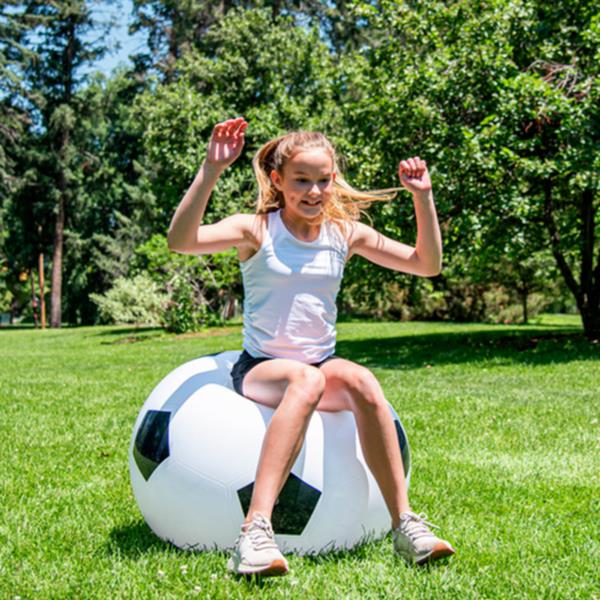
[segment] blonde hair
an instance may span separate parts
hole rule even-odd
[[[394,198],[401,187],[370,191],[358,191],[346,182],[340,171],[335,150],[330,141],[321,132],[295,131],[271,140],[262,146],[255,155],[252,162],[259,189],[256,212],[261,215],[284,207],[285,203],[282,192],[276,188],[271,179],[270,174],[274,170],[281,174],[286,161],[299,151],[304,149],[321,148],[331,155],[335,177],[331,199],[324,207],[325,218],[335,222],[346,222],[359,220],[361,214],[374,201],[388,201]]]

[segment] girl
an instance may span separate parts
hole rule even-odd
[[[320,133],[294,132],[268,142],[256,154],[253,165],[259,186],[257,215],[236,214],[211,225],[200,225],[211,193],[222,172],[241,155],[247,123],[242,117],[216,124],[209,143],[207,157],[175,213],[168,234],[169,248],[180,253],[201,254],[237,248],[244,284],[244,351],[231,372],[236,391],[250,399],[276,409],[264,437],[250,506],[227,568],[237,573],[271,575],[287,573],[288,564],[275,543],[270,520],[273,507],[300,450],[311,415],[315,409],[327,411],[351,410],[354,414],[364,456],[378,484],[390,513],[395,551],[407,561],[420,564],[455,552],[451,545],[433,535],[423,517],[410,511],[400,452],[393,421],[379,383],[368,369],[335,355],[336,297],[346,261],[356,254],[384,267],[423,276],[437,275],[441,265],[441,238],[426,163],[417,156],[399,162],[399,176],[403,187],[413,193],[418,232],[414,248],[388,238],[359,221],[359,206],[377,199],[392,199],[391,190],[365,193],[353,189],[341,178],[332,144]]]

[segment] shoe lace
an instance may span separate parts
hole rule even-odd
[[[250,540],[254,548],[259,550],[278,547],[274,540],[274,533],[271,525],[267,518],[260,514],[255,514],[252,521],[248,527],[246,534]]]
[[[415,540],[421,537],[433,535],[429,528],[439,529],[439,526],[432,523],[427,520],[427,515],[423,513],[420,514],[408,513],[402,520],[401,528],[405,534],[409,536],[411,539]]]

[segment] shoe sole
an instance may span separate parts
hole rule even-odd
[[[420,566],[428,563],[434,560],[446,557],[454,554],[455,550],[450,546],[446,544],[442,543],[437,543],[429,554],[415,561],[415,564],[420,565]]]
[[[232,569],[236,574],[247,576],[257,575],[264,576],[282,576],[288,573],[289,569],[287,563],[279,559],[265,566],[253,566],[240,564],[236,569]]]

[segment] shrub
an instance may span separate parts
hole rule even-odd
[[[203,327],[223,324],[222,314],[218,311],[211,310],[211,306],[202,293],[202,288],[178,274],[173,277],[169,283],[169,299],[161,316],[161,323],[166,330],[175,333],[181,333],[199,330]]]
[[[105,323],[145,325],[156,326],[161,325],[161,315],[164,310],[168,300],[168,296],[160,290],[159,286],[151,280],[147,273],[141,273],[130,279],[126,278],[117,278],[113,286],[104,294],[91,294],[90,298],[98,307],[101,321]]]
[[[511,293],[501,286],[492,286],[484,294],[486,309],[486,319],[488,322],[510,324],[524,323],[524,317],[523,298],[519,299],[516,295]],[[546,310],[550,303],[549,299],[544,294],[535,292],[527,295],[527,319],[531,318]]]
[[[241,297],[242,287],[237,255],[234,250],[217,254],[200,256],[178,254],[169,250],[165,236],[160,234],[156,234],[136,249],[133,267],[134,272],[145,273],[165,292],[168,298],[161,316],[161,324],[169,331],[180,333],[197,330],[203,327],[221,324],[234,313],[234,299]]]

